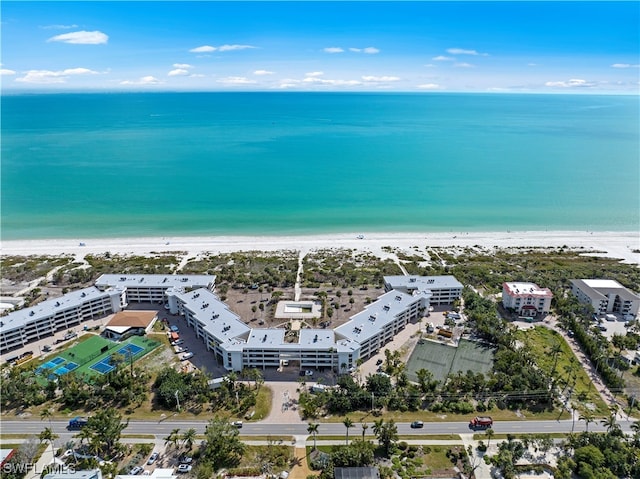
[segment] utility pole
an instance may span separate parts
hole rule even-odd
[[[373,413],[374,407],[374,394],[372,391],[371,396],[371,410]]]
[[[175,392],[175,396],[177,404],[177,410],[178,412],[180,411],[179,394],[178,396],[179,391],[177,389]]]

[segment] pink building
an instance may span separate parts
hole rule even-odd
[[[552,292],[547,288],[539,288],[536,284],[524,282],[505,282],[503,285],[502,302],[505,309],[513,309],[518,315],[532,317],[539,314],[544,315],[549,313],[551,304]]]

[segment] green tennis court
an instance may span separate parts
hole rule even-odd
[[[493,366],[493,354],[494,350],[481,343],[462,339],[457,347],[425,339],[421,344],[417,344],[407,364],[407,374],[410,381],[417,382],[417,371],[424,368],[432,372],[435,380],[442,381],[451,373],[471,371],[486,373],[491,371]]]

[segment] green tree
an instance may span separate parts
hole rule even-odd
[[[99,452],[105,455],[110,455],[114,452],[119,441],[123,430],[128,426],[129,420],[122,422],[122,416],[115,408],[106,408],[99,411],[93,416],[89,418],[85,427],[90,431],[91,435],[90,442],[96,442],[100,445]]]
[[[51,419],[53,415],[51,410],[50,408],[46,408],[41,411],[40,416],[41,420],[43,420],[48,419],[50,428],[52,427],[51,423]]]
[[[53,432],[51,428],[47,427],[38,435],[40,442],[48,441],[50,443],[51,447],[52,456],[55,457],[54,444],[55,439],[59,437],[59,436],[54,433]]]
[[[361,422],[362,432],[362,441],[365,441],[365,436],[366,432],[369,427],[368,424],[363,422],[362,424]]]
[[[182,435],[182,439],[185,446],[189,452],[192,448],[196,438],[197,434],[196,430],[194,428],[190,428]]]
[[[354,424],[352,420],[347,416],[343,421],[344,426],[345,424],[346,430],[346,443],[348,446],[349,442],[349,430]]]
[[[205,434],[207,443],[202,455],[211,462],[213,468],[218,469],[224,467],[233,467],[238,465],[246,446],[238,439],[239,431],[227,421],[222,419],[211,419],[207,425]]]
[[[378,439],[379,444],[382,446],[386,456],[390,455],[391,451],[398,439],[397,427],[393,419],[392,419],[385,423],[382,419],[382,423],[374,422],[374,432]]]
[[[488,428],[487,430],[486,428],[485,434],[487,437],[487,449],[489,448],[491,439],[495,434],[494,430],[492,428]]]
[[[313,449],[316,450],[316,435],[318,430],[319,424],[315,423],[309,423],[307,429],[308,433],[312,434],[313,436],[314,444]]]

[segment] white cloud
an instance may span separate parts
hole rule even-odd
[[[324,72],[320,71],[316,71],[312,72],[309,72],[305,74],[308,77],[318,77],[324,75]]]
[[[583,79],[571,79],[567,81],[549,81],[545,83],[545,86],[549,87],[572,88],[576,88],[591,87],[595,86],[595,83],[587,81]]]
[[[345,50],[339,47],[328,47],[323,50],[327,53],[341,53]]]
[[[430,68],[434,68],[437,66],[434,64],[426,64],[423,66]]]
[[[168,76],[185,76],[189,74],[189,71],[185,69],[177,68],[179,69],[175,69],[168,72]]]
[[[242,50],[249,49],[253,49],[257,48],[257,47],[250,45],[244,45],[234,44],[230,45],[226,44],[219,47],[218,46],[218,50],[222,52],[229,51]]]
[[[462,55],[483,56],[490,56],[486,53],[479,53],[479,52],[475,50],[471,50],[456,48],[450,48],[446,50],[448,54],[457,55]]]
[[[640,65],[638,64],[617,63],[616,63],[611,65],[612,68],[623,68],[621,69],[630,68],[640,68]]]
[[[302,81],[305,83],[322,85],[341,86],[353,86],[362,85],[362,82],[355,80],[330,79],[314,77],[307,77]]]
[[[48,25],[40,27],[43,29],[62,30],[64,30],[78,28],[78,25],[72,24],[74,25],[72,25],[53,24],[55,25]]]
[[[433,83],[429,83],[427,84],[422,84],[418,85],[418,88],[426,90],[436,90],[440,88],[440,85]]]
[[[225,44],[218,47],[207,45],[200,46],[189,50],[189,52],[196,53],[205,53],[217,51],[224,52],[237,50],[254,49],[258,47],[250,45],[229,44]]]
[[[193,68],[193,66],[189,64],[178,63],[174,63],[172,66],[177,69],[186,69]]]
[[[462,62],[458,63],[454,63],[456,64],[453,66],[460,68],[474,68],[474,65],[468,63]]]
[[[357,53],[362,51],[362,49],[358,48],[349,48],[349,51],[354,52],[356,52]]]
[[[200,46],[189,50],[189,52],[196,53],[200,53],[213,52],[217,50],[217,48],[212,46],[206,45],[202,46]]]
[[[219,83],[227,85],[238,85],[255,84],[256,82],[245,77],[232,76],[230,77],[222,78],[216,81]]]
[[[49,38],[46,42],[60,42],[72,44],[107,44],[109,36],[99,31],[78,31],[59,35]]]
[[[401,79],[399,77],[393,76],[362,76],[362,80],[366,81],[367,82],[393,82],[398,81]]]
[[[454,58],[441,55],[435,57],[433,57],[432,60],[435,61],[452,61],[456,60]]]
[[[133,81],[128,80],[122,81],[119,83],[122,85],[156,85],[164,83],[160,80],[152,76],[143,76],[145,77],[141,77],[139,80]]]
[[[528,63],[527,66],[531,67],[535,67],[539,65],[535,63]]]
[[[31,70],[26,72],[25,76],[16,79],[15,82],[43,84],[53,84],[66,83],[66,82],[70,76],[92,74],[96,74],[99,72],[84,68],[73,68],[59,71],[43,70]]]
[[[261,76],[270,75],[274,74],[276,72],[265,70],[257,70],[252,73],[255,75]]]
[[[10,75],[14,75],[17,73],[13,70],[7,69],[2,68],[1,70],[0,68],[0,76]]]
[[[363,49],[363,52],[367,54],[376,54],[380,52],[380,50],[374,47],[368,47]]]

